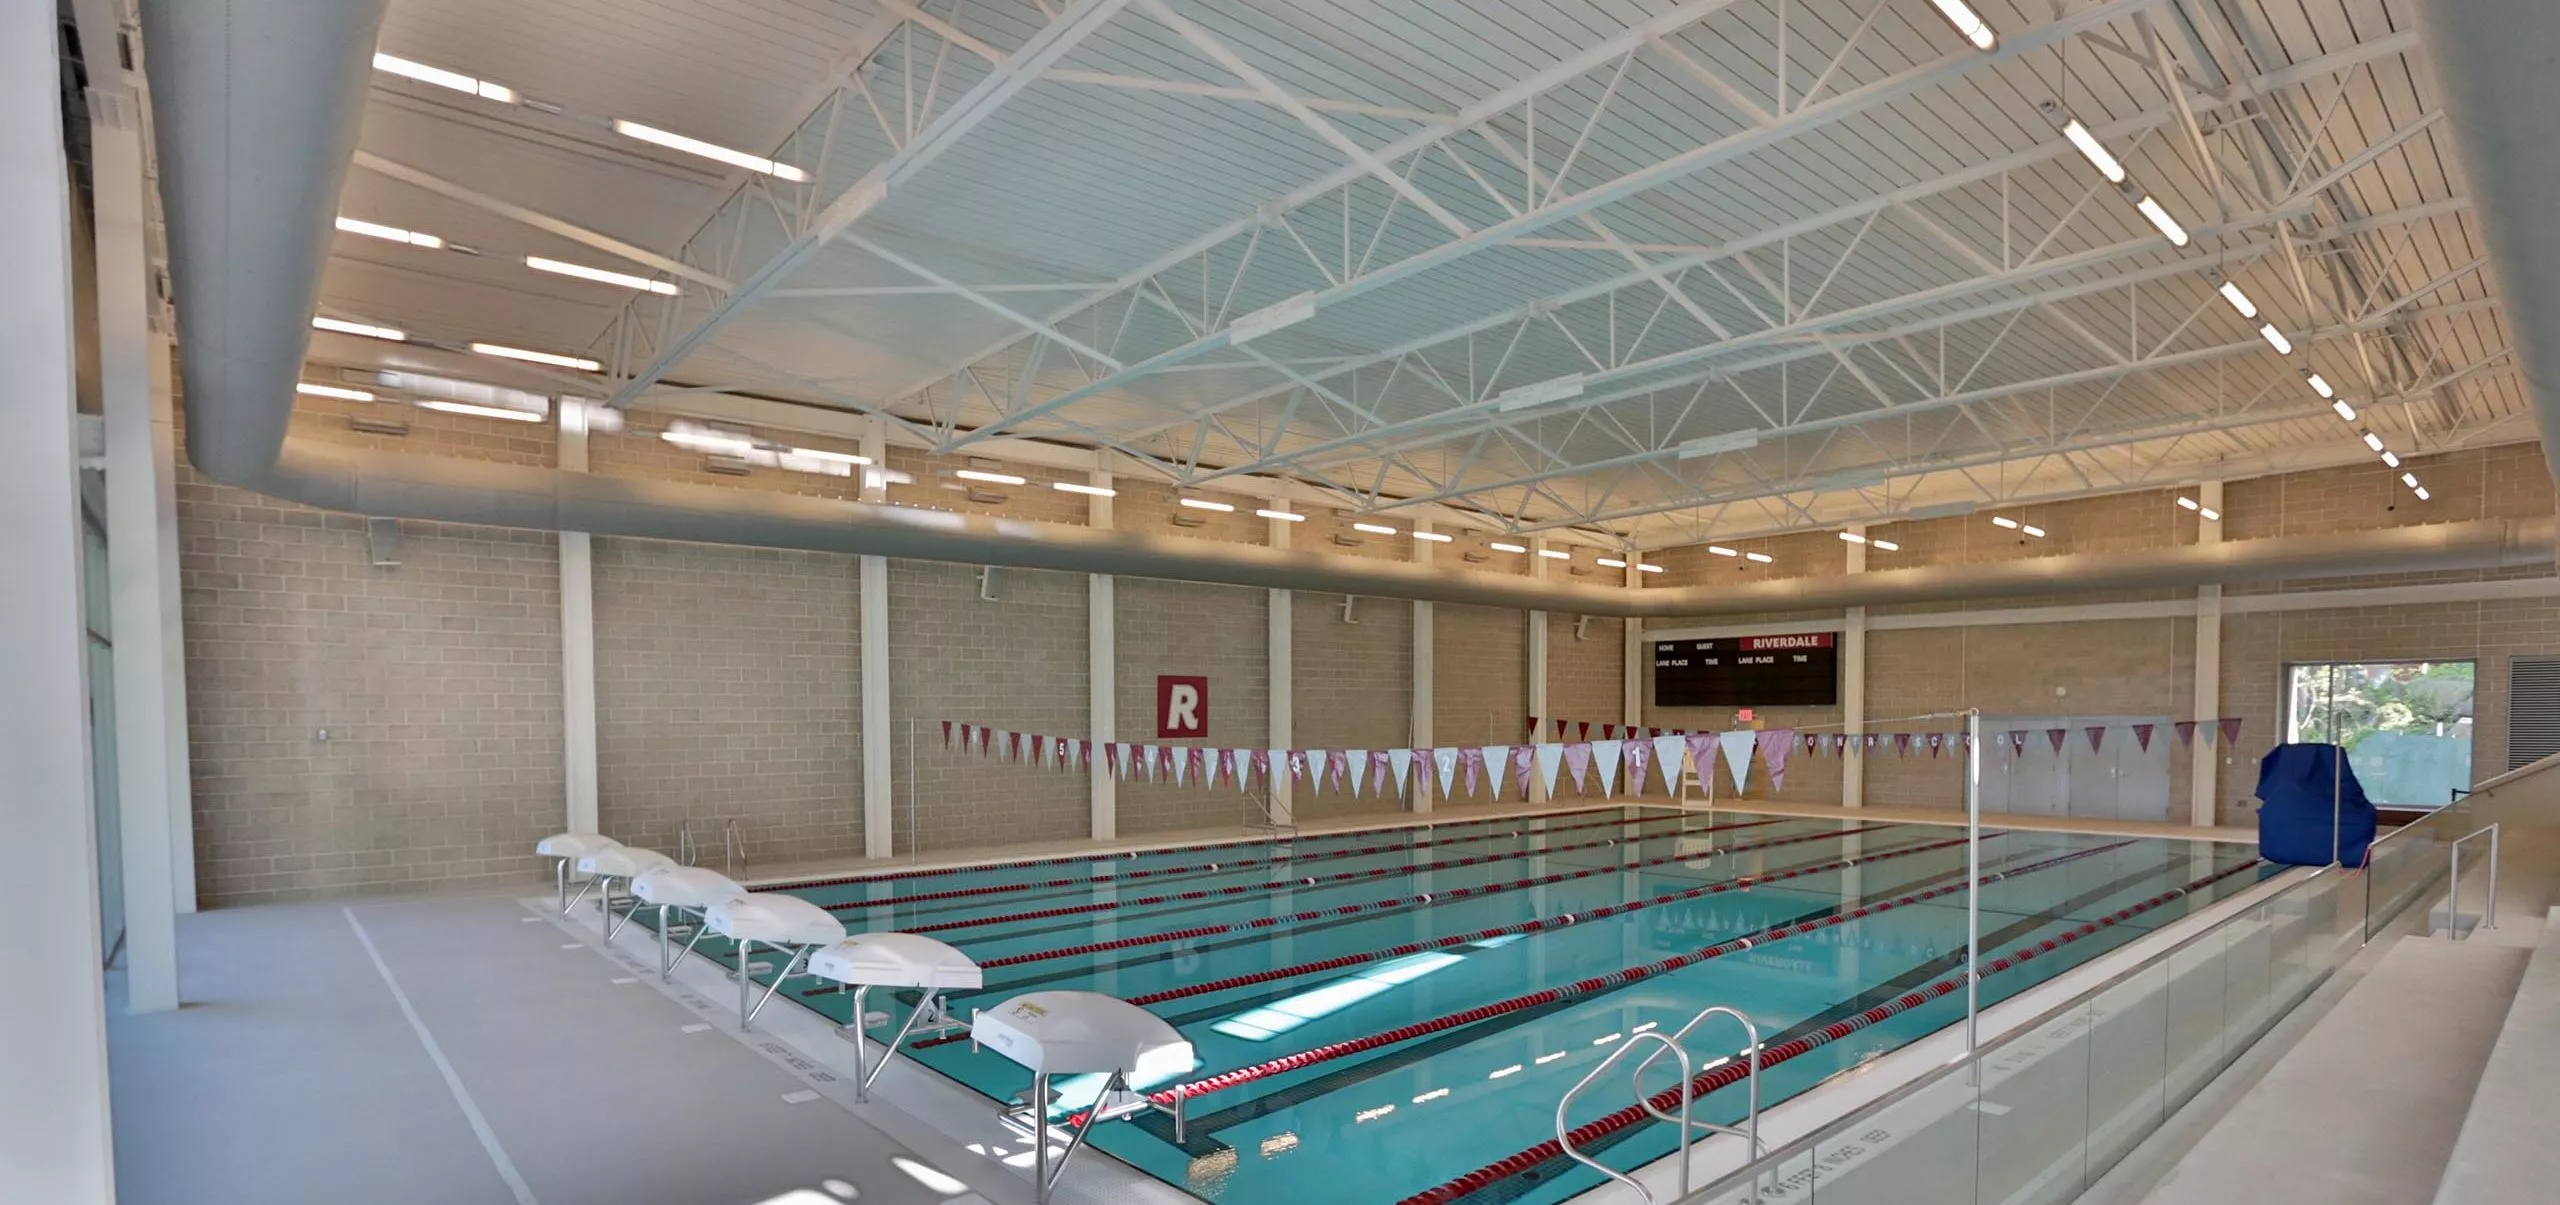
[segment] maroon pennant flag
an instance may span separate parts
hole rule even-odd
[[[2148,751],[2156,725],[2151,723],[2137,723],[2132,726],[2139,748],[2144,752]]]
[[[1219,748],[1212,763],[1210,785],[1213,789],[1222,782],[1235,780],[1237,770],[1235,762],[1235,750],[1231,748]]]
[[[1613,723],[1603,723],[1602,728],[1603,730],[1602,739],[1616,739],[1616,731],[1617,725]]]
[[[2084,731],[2093,753],[2099,752],[2104,735],[2106,731],[2105,726],[2087,726]]]
[[[1089,769],[1092,765],[1093,742],[1088,738],[1077,740],[1076,747],[1075,760]]]
[[[960,750],[964,752],[976,752],[976,725],[964,723],[958,726]]]
[[[1926,743],[1930,756],[1934,759],[1941,755],[1943,748],[1945,734],[1936,732],[1927,734]]]
[[[2196,721],[2177,721],[2173,726],[2182,747],[2191,747],[2196,728]]]
[[[1863,747],[1865,751],[1873,751],[1882,746],[1883,739],[1881,734],[1870,733],[1863,736]]]
[[[946,719],[941,722],[941,726],[944,745],[946,749],[952,747],[954,731],[954,722]]]
[[[1048,760],[1048,742],[1050,738],[1044,735],[1035,734],[1030,738],[1031,744],[1031,760],[1036,762]]]
[[[1906,732],[1898,732],[1891,735],[1897,755],[1907,757],[1910,752],[1913,734]]]
[[[1120,751],[1122,747],[1119,743],[1106,743],[1104,749],[1106,762],[1112,776],[1117,779],[1121,774]]]
[[[2058,754],[2062,751],[2067,734],[2067,728],[2050,728],[2045,731],[2054,752]]]
[[[2011,747],[2013,756],[2022,755],[2028,733],[2022,730],[2009,730],[2005,735]]]
[[[1821,734],[1808,732],[1803,734],[1801,738],[1804,750],[1809,756],[1818,752],[1821,742]]]
[[[1566,719],[1557,718],[1553,720],[1556,729],[1555,738],[1560,741],[1565,737],[1569,725]]]
[[[1586,721],[1577,722],[1578,730],[1578,741],[1587,742],[1591,737],[1591,723]]]
[[[1176,764],[1176,748],[1172,746],[1159,746],[1157,750],[1155,778],[1159,781],[1170,781]]]
[[[1270,750],[1261,748],[1251,750],[1249,757],[1250,771],[1254,778],[1268,785],[1271,779]]]
[[[1206,781],[1208,773],[1207,750],[1203,747],[1193,746],[1188,748],[1185,754],[1187,774],[1205,787],[1213,784]]]
[[[979,726],[976,731],[979,746],[978,751],[981,756],[988,755],[991,751],[991,744],[995,731],[984,726]]]
[[[1526,736],[1533,742],[1539,733],[1540,721],[1538,717],[1530,716],[1527,720]]]
[[[2241,718],[2222,718],[2218,722],[2225,745],[2232,745],[2238,743],[2242,722]]]

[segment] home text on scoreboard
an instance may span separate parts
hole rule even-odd
[[[1838,703],[1838,654],[1836,633],[1822,632],[1660,641],[1654,642],[1655,705],[1667,707],[1710,706],[1826,706]]]

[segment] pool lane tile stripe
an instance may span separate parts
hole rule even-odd
[[[1962,989],[1968,975],[1960,971],[1812,1033],[1767,1047],[1758,1062],[1763,1071]],[[1977,975],[1985,977],[2005,971],[2256,866],[2258,859],[2250,859],[1985,963]],[[1400,1201],[1399,1205],[1444,1205],[1561,1156],[1562,1145],[1551,1139]],[[1676,1085],[1638,1104],[1605,1116],[1571,1131],[1567,1136],[1576,1147],[1651,1119],[1647,1109],[1661,1110],[1678,1105],[1682,1087]],[[1750,1070],[1747,1062],[1731,1062],[1693,1078],[1688,1087],[1693,1100],[1743,1080]]]
[[[1364,880],[1387,878],[1615,846],[1627,843],[1615,837],[1554,846],[1472,855],[1423,863],[1411,863],[1156,895],[1063,906],[899,928],[902,933],[927,934],[973,927],[1079,915],[1128,908],[1240,896],[1260,892],[1316,888]],[[1779,820],[1762,820],[1648,835],[1634,840],[1723,832],[1775,824]]]
[[[1225,873],[1267,865],[1333,860],[1457,844],[1547,835],[1598,828],[1616,828],[1691,819],[1686,814],[1635,819],[1617,819],[1532,830],[1524,829],[1454,836],[1410,843],[1381,843],[1349,849],[1245,859],[1180,866],[1134,870],[1115,874],[1062,878],[937,891],[873,900],[861,900],[824,905],[832,911],[895,907],[924,902],[984,896],[1019,891],[1107,885],[1186,874]],[[1741,824],[1689,831],[1719,831],[1723,829],[1780,823],[1789,818],[1781,817]]]
[[[1237,838],[1186,845],[1068,855],[792,881],[765,885],[764,890],[797,890],[833,886],[856,885],[1001,870],[1110,861],[1174,853],[1186,853],[1258,845],[1295,844],[1390,832],[1432,831],[1564,816],[1585,816],[1610,810],[1608,804],[1470,819],[1388,825],[1334,831],[1283,838],[1277,836]],[[1624,813],[1640,809],[1659,810],[1666,805],[1627,804],[1616,806]]]
[[[1276,928],[1333,917],[1367,914],[1475,898],[1602,875],[1612,875],[1669,862],[1697,858],[1698,852],[1676,853],[1626,864],[1589,868],[1405,897],[1399,897],[1214,925],[1208,925],[980,960],[982,970],[1065,957],[1072,957],[1248,930]],[[1898,827],[1891,822],[1835,832],[1825,832],[1733,846],[1717,852],[1731,854],[1836,838]]]

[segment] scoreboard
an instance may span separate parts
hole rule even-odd
[[[1656,705],[1667,707],[1706,706],[1826,706],[1838,703],[1838,654],[1836,633],[1823,632],[1653,642]]]

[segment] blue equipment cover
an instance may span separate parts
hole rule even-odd
[[[2260,855],[2269,862],[2290,865],[2328,865],[2335,858],[2346,866],[2362,866],[2377,829],[2376,814],[2342,749],[2334,744],[2296,743],[2276,746],[2262,758],[2257,794],[2262,804],[2259,815]]]

